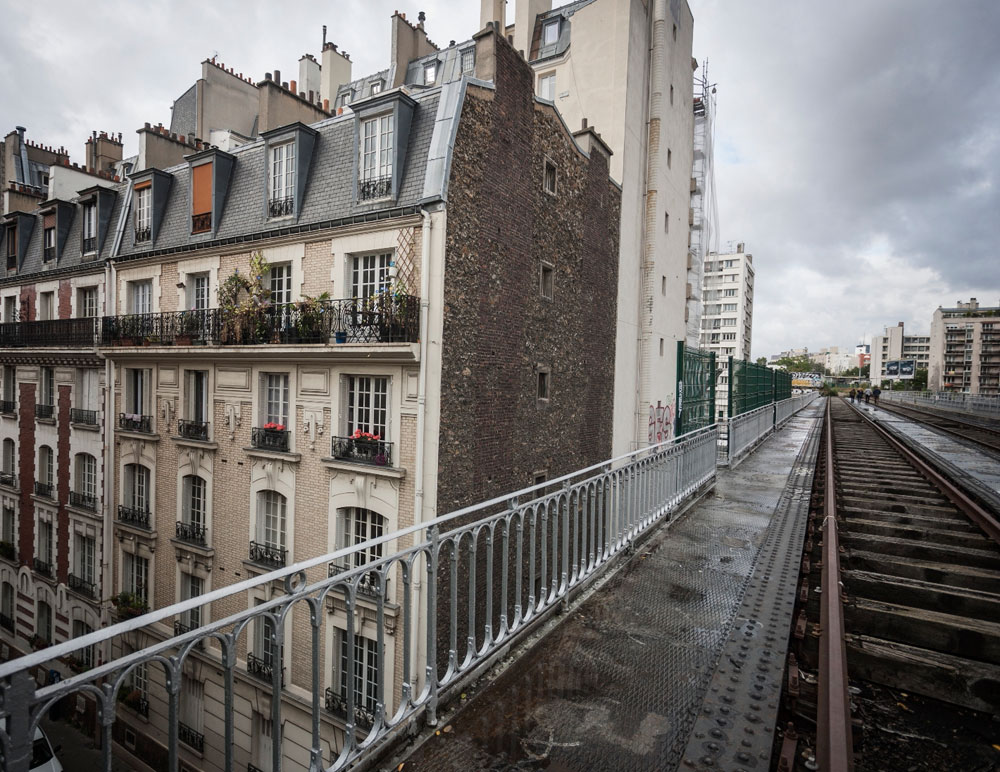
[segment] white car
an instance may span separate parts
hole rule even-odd
[[[56,755],[46,735],[40,727],[36,727],[33,742],[30,772],[62,772],[63,768]]]

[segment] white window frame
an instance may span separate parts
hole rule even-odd
[[[188,274],[185,283],[187,291],[187,303],[190,311],[200,311],[209,310],[211,303],[210,275],[208,272]]]
[[[45,562],[54,570],[55,566],[55,546],[53,542],[54,531],[54,527],[49,517],[39,514],[36,523],[37,527],[35,551],[35,555],[41,560]]]
[[[38,455],[38,462],[39,482],[52,486],[54,479],[54,468],[55,464],[54,453],[52,447],[48,445],[40,445]]]
[[[149,371],[143,368],[125,368],[125,390],[126,406],[125,413],[136,415],[147,415]]]
[[[353,255],[351,263],[351,297],[361,299],[367,298],[388,288],[390,281],[390,268],[393,262],[394,253],[390,251],[373,253]]]
[[[99,297],[96,285],[91,287],[82,287],[77,289],[77,318],[93,318],[98,316]]]
[[[198,422],[207,423],[209,419],[209,399],[208,392],[209,374],[207,370],[186,370],[186,414],[188,420]]]
[[[208,500],[207,495],[207,481],[199,475],[193,474],[184,476],[182,482],[182,522],[191,525],[207,527]]]
[[[539,97],[550,101],[554,101],[555,97],[556,75],[555,71],[539,76],[538,84],[538,93]]]
[[[55,393],[54,368],[47,366],[40,367],[40,404],[54,407],[55,403]]]
[[[439,66],[437,59],[424,63],[423,68],[424,85],[433,85],[436,83]]]
[[[148,186],[135,191],[136,200],[135,215],[135,227],[137,231],[142,230],[151,230],[151,209],[152,187]]]
[[[95,663],[94,658],[94,646],[87,646],[77,651],[74,655],[84,668],[88,669],[93,667]],[[94,632],[94,628],[83,620],[75,619],[72,626],[72,634],[74,639],[79,638]]]
[[[98,370],[91,368],[79,368],[77,372],[77,380],[75,398],[75,406],[79,409],[98,411],[99,407],[99,398],[98,394],[99,384]]]
[[[357,430],[379,435],[382,441],[387,441],[390,427],[389,401],[390,381],[389,376],[365,375],[348,375],[347,380],[345,413],[346,423],[345,435],[349,436]]]
[[[280,372],[263,372],[261,376],[261,426],[270,423],[282,424],[288,429],[289,423],[290,406],[289,399],[289,374]]]
[[[365,180],[371,180],[392,176],[394,133],[394,119],[391,112],[362,121],[361,125],[360,142],[360,179]]]
[[[268,287],[270,291],[270,299],[272,306],[290,304],[292,300],[292,263],[278,263],[270,266],[268,273]]]
[[[96,458],[91,454],[84,452],[75,454],[75,484],[74,488],[77,493],[96,498],[97,488],[97,467]]]
[[[153,312],[152,293],[152,279],[144,279],[128,282],[128,289],[129,313],[134,315],[137,314],[149,314]]]
[[[79,578],[91,583],[95,583],[96,571],[96,539],[83,533],[75,533],[73,547],[73,573]]]
[[[181,572],[180,590],[181,594],[180,601],[188,600],[199,597],[205,593],[205,581],[202,577],[185,572]],[[202,607],[197,607],[181,614],[181,623],[189,628],[195,628],[202,625]]]
[[[91,201],[83,204],[83,213],[82,240],[94,239],[94,249],[87,250],[83,253],[88,254],[96,252],[97,210],[96,201]]]
[[[460,56],[460,63],[462,74],[468,74],[473,73],[475,68],[475,47],[471,47],[461,51]]]
[[[346,630],[338,628],[337,650],[337,671],[334,677],[334,683],[339,695],[346,701],[349,681],[354,693],[354,705],[374,715],[377,703],[379,660],[377,641],[360,635],[356,631],[353,642],[354,648],[354,671],[349,680],[348,669],[349,662],[347,648],[349,644]]]
[[[124,552],[122,566],[122,589],[140,598],[148,604],[149,600],[149,562],[146,558],[131,552]]]
[[[151,490],[152,476],[150,468],[140,463],[125,464],[124,473],[124,483],[122,493],[125,500],[125,506],[131,507],[142,512],[151,512]]]
[[[264,545],[273,549],[286,550],[288,530],[287,498],[275,490],[267,489],[257,492],[257,543]]]
[[[381,537],[388,531],[388,519],[374,511],[359,507],[348,507],[338,511],[338,549],[352,547],[369,540]],[[383,544],[378,544],[362,550],[356,550],[351,557],[351,567],[358,567],[377,560],[383,557]]]
[[[547,46],[554,45],[558,42],[560,33],[561,22],[560,18],[544,21],[542,28],[542,39],[541,46]]]
[[[271,201],[282,200],[290,198],[294,200],[296,181],[296,150],[294,140],[271,146],[269,153],[269,197]]]
[[[17,396],[16,365],[3,365],[3,381],[2,385],[3,393],[3,399],[8,401],[17,402]]]

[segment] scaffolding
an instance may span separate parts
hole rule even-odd
[[[710,251],[718,251],[718,211],[714,175],[714,121],[716,106],[715,85],[710,82],[708,75],[708,64],[707,59],[695,74],[693,108],[694,112],[693,159],[689,221],[690,228],[687,277],[688,289],[686,321],[686,339],[689,346],[697,347],[700,342],[705,258]]]

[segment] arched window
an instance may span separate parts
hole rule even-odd
[[[51,446],[43,445],[39,448],[37,481],[44,490],[38,492],[42,495],[51,495],[54,476],[54,456]]]
[[[15,630],[14,611],[14,587],[11,583],[4,581],[0,590],[0,626],[11,632]]]
[[[286,541],[286,498],[272,489],[258,492],[257,505],[257,541],[261,544],[275,550],[284,550]]]
[[[349,507],[340,511],[338,548],[350,547],[383,536],[386,530],[386,518],[370,510],[358,507]],[[356,567],[378,559],[383,556],[383,544],[378,544],[354,552],[351,561],[352,567]]]
[[[207,505],[207,487],[206,482],[202,477],[195,475],[185,475],[182,482],[182,522],[197,529],[204,529],[206,525]]]
[[[4,438],[2,446],[2,468],[0,468],[4,476],[3,480],[4,484],[14,485],[15,459],[16,446],[13,439],[9,438]]]
[[[53,631],[52,610],[50,605],[44,601],[39,601],[37,607],[37,613],[35,627],[35,635],[47,643],[53,642]]]
[[[93,455],[86,453],[78,453],[75,458],[75,488],[70,498],[72,504],[91,510],[96,510],[97,504],[97,464],[96,459]]]

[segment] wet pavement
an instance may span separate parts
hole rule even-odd
[[[715,674],[723,647],[735,636],[744,596],[776,510],[789,504],[786,484],[797,468],[796,461],[820,416],[823,400],[818,400],[797,415],[734,470],[720,469],[716,487],[691,509],[640,546],[638,555],[533,649],[486,688],[403,763],[404,772],[476,770],[676,770]]]

